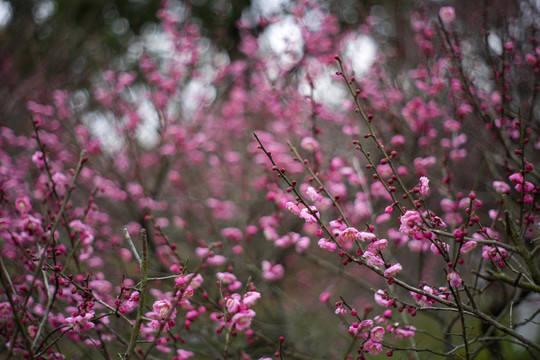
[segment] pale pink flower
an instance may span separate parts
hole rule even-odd
[[[172,305],[170,301],[166,299],[162,299],[164,300],[158,300],[154,302],[153,307],[154,313],[158,315],[161,319],[163,319],[167,317],[172,308]],[[176,309],[174,309],[174,314],[172,314],[171,318],[174,318],[175,312],[176,314]]]
[[[297,205],[290,201],[286,203],[286,209],[290,211],[296,215],[300,216],[300,210]]]
[[[284,269],[282,265],[278,264],[273,265],[268,261],[264,260],[262,263],[263,278],[268,281],[276,281],[280,279],[284,276]]]
[[[426,295],[415,293],[417,292],[410,292],[411,296],[412,295],[419,305],[424,306],[432,306],[435,302],[435,300],[430,297],[427,297]],[[433,294],[437,292],[432,288],[426,285],[421,285],[420,289],[429,294],[433,295]]]
[[[322,195],[318,192],[313,187],[309,186],[305,191],[306,195],[310,198],[311,201],[320,201],[323,199]]]
[[[461,254],[466,254],[472,251],[477,246],[477,242],[475,241],[467,241],[461,246],[460,251]]]
[[[347,309],[342,302],[338,302],[337,304],[336,302],[336,307],[335,314],[338,315],[346,315],[347,313]]]
[[[451,271],[447,273],[447,279],[449,282],[450,286],[455,287],[459,287],[462,285],[463,281],[460,275],[455,271]]]
[[[330,293],[328,292],[325,292],[321,293],[319,297],[319,301],[322,303],[326,303],[329,299],[330,297]]]
[[[82,315],[78,315],[66,318],[65,321],[72,326],[72,330],[78,333],[83,333],[90,329],[94,328],[95,324],[89,320],[94,317],[94,311],[92,310]]]
[[[377,253],[383,250],[388,245],[388,241],[385,239],[381,239],[371,243],[368,245],[366,250],[373,253]]]
[[[239,312],[232,317],[232,323],[235,324],[235,328],[236,330],[241,331],[247,328],[251,325],[252,318],[256,315],[255,311],[254,311],[250,309],[246,309]]]
[[[420,214],[416,211],[412,210],[408,210],[400,219],[401,224],[399,230],[402,233],[411,237],[413,236],[415,232],[419,231],[418,227],[422,224],[422,220]]]
[[[311,212],[311,211],[306,208],[303,208],[298,215],[306,221],[306,223],[317,223],[317,219]],[[316,208],[314,206],[310,206],[311,210],[318,216],[318,212]]]
[[[225,305],[227,309],[227,310],[230,314],[234,314],[240,311],[242,305],[241,300],[241,295],[236,293],[235,293],[226,299],[226,303]]]
[[[421,195],[423,196],[427,196],[429,192],[429,180],[427,177],[423,176],[421,177],[420,178],[420,183],[419,190]]]
[[[306,137],[301,140],[300,144],[302,148],[311,151],[318,151],[319,149],[319,145],[318,141],[311,137]]]
[[[370,333],[370,339],[375,342],[379,343],[382,342],[384,335],[385,331],[383,327],[379,326],[378,326],[374,328],[373,328]]]
[[[434,254],[441,255],[441,251],[438,249],[441,249],[447,253],[449,252],[449,245],[445,243],[438,241],[436,246],[433,242],[430,246],[430,249]]]
[[[504,194],[508,194],[510,191],[510,187],[507,183],[500,181],[494,181],[493,183],[493,187],[497,193]]]
[[[324,238],[321,238],[318,242],[319,247],[326,249],[330,252],[336,251],[337,245],[333,242]]]
[[[367,265],[371,267],[382,265],[384,264],[384,261],[377,255],[369,251],[366,251],[363,255],[362,257],[366,260]]]
[[[250,307],[254,305],[257,300],[261,297],[261,294],[259,292],[255,291],[249,291],[245,293],[243,298],[242,301],[243,305]]]
[[[376,235],[370,232],[362,231],[363,232],[359,232],[357,235],[358,240],[360,240],[364,242],[368,241],[372,241],[376,239]]]
[[[384,277],[387,278],[392,278],[396,276],[402,269],[402,267],[399,262],[387,268],[384,272]]]
[[[357,238],[359,231],[353,227],[349,227],[342,231],[340,235],[340,238],[344,244],[354,242]]]
[[[227,272],[218,272],[217,274],[216,272],[216,277],[224,284],[230,284],[234,283],[237,279],[235,275],[231,273]]]
[[[381,289],[380,289],[374,294],[374,298],[377,303],[382,306],[386,307],[390,307],[394,304],[394,300],[389,298],[387,292]]]
[[[17,198],[15,202],[15,207],[19,212],[21,214],[25,214],[29,212],[32,208],[30,201],[30,199],[26,196],[18,198]]]
[[[502,269],[505,265],[504,259],[507,257],[507,253],[505,249],[500,247],[490,246],[483,246],[482,249],[482,257],[486,259],[496,263]]]
[[[376,342],[371,339],[369,339],[369,340],[365,342],[363,347],[364,351],[368,352],[369,354],[376,355],[380,354],[382,351],[382,346],[380,343]]]
[[[191,351],[180,349],[179,348],[176,352],[176,356],[172,359],[175,360],[184,360],[194,356],[194,353]]]
[[[412,326],[408,326],[407,328],[398,328],[394,329],[394,335],[396,338],[403,339],[409,338],[414,336],[416,328]]]

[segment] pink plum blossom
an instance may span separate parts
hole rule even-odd
[[[262,262],[262,264],[263,278],[267,281],[276,281],[282,278],[283,277],[285,272],[283,266],[280,264],[273,264],[266,260]]]
[[[396,276],[402,269],[402,267],[400,263],[396,263],[388,268],[384,271],[384,276],[387,278],[392,278]]]
[[[83,315],[79,314],[66,318],[65,321],[72,326],[72,330],[78,333],[83,333],[95,327],[94,323],[90,321],[94,316],[94,311],[92,310]]]

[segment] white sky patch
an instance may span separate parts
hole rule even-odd
[[[282,8],[283,8],[289,4],[289,0],[253,0],[252,7],[263,16],[268,16],[273,14],[280,13]]]
[[[95,111],[82,114],[82,121],[90,131],[94,137],[98,138],[102,143],[102,149],[103,149],[110,153],[114,153],[122,147],[123,143],[121,137],[119,137],[112,125],[114,122],[114,116],[110,113],[106,114]]]
[[[54,14],[56,7],[55,3],[53,1],[48,0],[46,1],[39,2],[34,8],[33,11],[34,20],[39,24],[42,24]]]
[[[495,54],[500,55],[502,54],[502,42],[499,36],[492,32],[489,33],[487,40],[488,44],[490,48]]]
[[[141,121],[136,133],[136,137],[139,143],[143,146],[149,149],[155,146],[159,140],[159,135],[157,129],[159,126],[159,117],[156,110],[150,100],[146,99],[147,100],[142,101],[141,105],[138,107],[137,112],[139,114]]]
[[[0,28],[2,28],[6,26],[10,21],[12,17],[12,8],[10,3],[2,0],[0,0]]]
[[[302,55],[302,50],[304,43],[300,28],[295,22],[293,16],[286,16],[284,19],[276,23],[269,25],[262,36],[261,43],[265,42],[269,45],[270,49],[280,57],[280,65],[287,68],[296,63]]]
[[[350,39],[346,42],[344,54],[344,58],[350,63],[356,76],[359,76],[368,71],[375,60],[377,48],[375,43],[372,38],[364,35],[359,35],[358,37]]]
[[[331,75],[336,71],[329,68],[323,73],[314,80],[315,89],[314,90],[314,98],[316,102],[322,103],[331,108],[337,108],[341,107],[343,100],[347,95],[346,89],[342,86],[341,82]]]

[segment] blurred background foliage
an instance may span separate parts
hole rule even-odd
[[[43,83],[48,89],[86,86],[90,76],[98,69],[106,69],[111,60],[125,55],[135,38],[151,25],[157,23],[156,13],[160,6],[160,0],[0,0],[0,73],[2,80],[0,108],[5,116],[16,109],[16,105],[29,93],[34,97],[45,89]],[[443,5],[442,1],[344,0],[330,0],[325,4],[339,20],[343,28],[358,26],[370,15],[378,20],[377,30],[378,42],[390,41],[399,52],[406,53],[410,46],[409,10],[417,8]],[[181,0],[180,3],[189,7],[192,15],[201,27],[203,34],[217,47],[227,51],[232,60],[243,55],[236,48],[240,41],[237,25],[239,18],[261,15],[273,16],[262,12],[266,0]],[[472,24],[483,25],[484,10],[490,7],[490,13],[500,19],[498,23],[502,27],[505,16],[515,14],[519,7],[520,1],[483,0],[479,1],[456,0],[448,3],[456,7],[458,13],[467,14]],[[287,0],[274,0],[278,4],[288,4]],[[260,26],[251,30],[258,33],[263,30]]]

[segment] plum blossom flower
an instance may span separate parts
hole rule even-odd
[[[11,319],[12,317],[12,311],[11,306],[9,302],[4,302],[0,303],[0,319]]]
[[[317,217],[319,214],[316,207],[314,206],[310,206],[311,212],[308,208],[304,208],[300,210],[299,216],[304,219],[307,223],[317,223]],[[313,215],[311,211],[313,211],[314,212],[316,216]]]
[[[374,253],[373,253],[370,251],[366,251],[363,255],[362,257],[366,260],[367,265],[371,267],[376,266],[382,265],[385,263],[384,262],[379,256]]]
[[[146,313],[146,317],[152,319],[148,325],[153,328],[157,329],[161,326],[164,320],[169,319],[165,325],[165,330],[169,330],[171,326],[175,325],[175,320],[177,310],[172,305],[170,301],[166,299],[155,301],[153,305],[153,311]]]
[[[255,291],[249,291],[245,293],[242,300],[243,305],[250,307],[254,305],[257,300],[261,297],[261,294],[259,292]]]
[[[297,205],[290,201],[286,203],[286,209],[299,216],[300,214],[300,210]]]
[[[246,309],[241,311],[237,313],[232,317],[232,321],[235,326],[236,330],[240,331],[244,330],[250,326],[253,318],[256,314],[255,311],[254,311],[250,309]]]
[[[184,360],[194,356],[194,353],[191,351],[180,349],[179,348],[176,352],[176,356],[172,358],[174,359],[172,360]]]
[[[319,247],[326,249],[330,252],[336,251],[337,245],[333,242],[324,238],[321,238],[318,242]]]
[[[347,309],[343,303],[344,302],[338,302],[335,304],[336,306],[335,314],[337,315],[343,315],[347,314]]]
[[[321,194],[314,188],[310,186],[305,190],[307,196],[309,197],[311,201],[321,201],[323,198]]]
[[[508,194],[510,191],[510,187],[507,183],[500,181],[494,181],[493,183],[493,187],[497,193],[502,194]]]
[[[372,241],[376,239],[376,235],[370,232],[362,231],[357,234],[357,238],[362,241],[364,242],[368,241]]]
[[[500,247],[490,246],[486,246],[488,245],[482,247],[482,257],[486,259],[496,263],[499,267],[499,268],[503,268],[505,265],[504,259],[507,257],[507,253],[505,249]]]
[[[422,223],[422,219],[418,211],[412,210],[408,210],[405,214],[401,216],[400,220],[401,224],[399,230],[402,233],[409,236],[409,237],[413,237],[414,234],[420,230],[419,227]]]
[[[387,292],[381,289],[380,289],[374,294],[374,298],[377,303],[382,306],[386,307],[390,307],[394,304],[394,300],[390,298],[389,297]]]
[[[477,246],[477,242],[472,240],[466,242],[461,246],[460,251],[461,254],[466,254],[472,251]]]
[[[460,275],[455,271],[451,271],[447,273],[447,279],[449,282],[450,286],[455,287],[459,287],[462,285],[463,281]]]
[[[345,244],[354,242],[357,238],[359,231],[353,227],[349,227],[342,231],[340,235],[340,238]]]
[[[373,253],[377,253],[383,250],[388,245],[388,241],[385,239],[380,239],[369,244],[366,250]]]
[[[66,318],[65,321],[72,326],[72,330],[80,334],[86,332],[86,331],[95,327],[94,323],[90,321],[94,316],[94,311],[92,310],[82,315],[80,314]]]
[[[385,331],[383,327],[379,326],[378,326],[374,328],[373,328],[370,333],[370,339],[375,342],[379,343],[382,342],[384,335]]]
[[[433,253],[437,255],[441,255],[442,254],[440,250],[441,248],[444,252],[448,253],[450,248],[449,249],[449,244],[438,241],[437,240],[437,244],[433,243],[430,245],[430,249]]]
[[[422,306],[426,306],[428,307],[432,306],[435,302],[435,300],[425,295],[414,292],[410,292],[410,293],[417,302],[419,304]],[[427,293],[433,295],[437,293],[437,291],[430,287],[426,285],[422,285],[421,287],[420,285],[420,290],[422,290]]]
[[[26,196],[22,197],[20,197],[16,199],[15,204],[16,209],[18,210],[20,214],[25,214],[29,212],[32,208],[30,201],[30,199]]]
[[[393,332],[395,337],[400,339],[404,339],[412,337],[415,335],[416,328],[413,326],[408,326],[404,328],[397,327],[393,329]]]
[[[368,333],[373,327],[373,321],[369,319],[367,319],[359,323],[358,322],[354,322],[349,328],[349,334],[354,337],[359,338],[367,339],[368,337]]]
[[[370,354],[375,355],[377,355],[381,353],[382,351],[382,346],[380,343],[376,342],[371,339],[370,339],[364,343],[363,349]]]
[[[262,263],[263,278],[268,281],[276,281],[280,279],[284,276],[284,269],[282,265],[281,264],[277,264],[273,265],[268,261],[264,260]]]
[[[402,269],[402,267],[400,263],[396,263],[388,268],[384,271],[384,277],[389,279],[395,277]]]
[[[229,313],[234,314],[238,312],[241,308],[242,305],[241,300],[241,295],[236,293],[235,293],[228,297],[225,304],[226,308]]]
[[[318,151],[319,149],[319,145],[318,141],[311,137],[306,137],[301,140],[300,144],[303,149],[311,151]]]
[[[420,176],[420,181],[419,190],[421,195],[424,196],[428,195],[429,191],[429,180],[427,177],[423,176],[421,178]]]
[[[163,300],[159,300],[155,302],[154,301],[153,308],[154,312],[157,314],[162,318],[163,318],[167,317],[172,307],[172,305],[170,301],[165,299]]]

